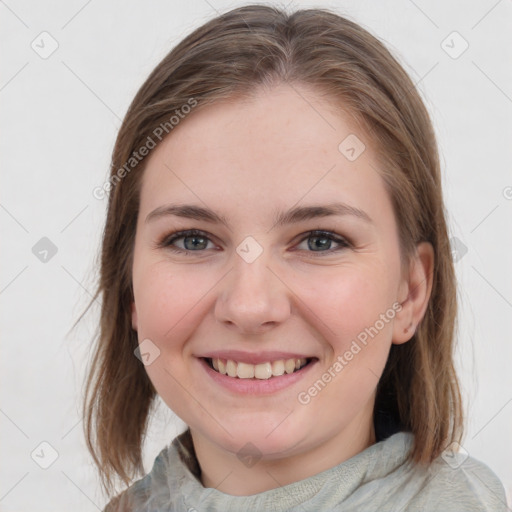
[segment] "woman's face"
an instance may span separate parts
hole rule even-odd
[[[216,449],[236,453],[250,446],[267,459],[297,455],[343,439],[351,441],[356,453],[371,439],[374,394],[392,343],[406,341],[397,325],[401,302],[407,298],[407,286],[401,275],[398,235],[391,202],[378,171],[374,153],[358,126],[334,111],[309,89],[282,85],[249,101],[234,100],[209,106],[185,119],[151,154],[143,177],[133,263],[134,304],[131,318],[144,354],[147,372],[161,398],[190,426],[193,434]],[[172,232],[197,229],[200,233],[179,235],[172,241]],[[301,369],[290,373],[298,358]]]

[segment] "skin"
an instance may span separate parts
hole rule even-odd
[[[251,99],[215,103],[188,116],[151,154],[143,177],[134,252],[132,324],[140,341],[151,339],[161,354],[145,369],[162,399],[190,428],[205,487],[213,487],[231,495],[250,495],[298,481],[340,464],[375,442],[372,414],[376,388],[392,344],[407,343],[424,314],[432,286],[433,251],[429,243],[420,243],[407,272],[401,270],[397,227],[391,203],[372,150],[363,132],[348,115],[342,116],[310,88],[282,85],[258,93]],[[213,349],[233,349],[253,352],[277,350],[298,352],[319,358],[306,377],[271,396],[252,395],[238,396],[215,384],[198,363],[197,355]],[[376,322],[395,303],[403,304],[400,310],[307,405],[296,398],[322,376],[351,345],[359,333]],[[275,227],[274,213],[297,206],[322,205],[333,202],[343,202],[365,211],[372,220],[371,224],[351,215],[321,217]],[[191,204],[210,208],[226,218],[230,226],[168,215],[146,222],[147,214],[167,203]],[[173,231],[196,228],[208,234],[207,243],[199,236],[200,249],[194,249],[195,236],[174,241],[174,247],[184,249],[187,240],[188,254],[172,252],[169,247],[158,247],[158,242]],[[352,163],[337,148],[349,134],[356,134],[366,145],[366,150]],[[247,236],[252,236],[264,251],[250,264],[235,251]],[[315,251],[315,241],[307,233],[318,228],[350,240],[349,248],[320,236],[324,248]],[[250,441],[262,455],[260,461],[248,468],[236,455]]]

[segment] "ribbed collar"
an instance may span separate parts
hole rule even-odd
[[[381,479],[393,472],[406,470],[406,462],[413,438],[412,434],[403,432],[397,433],[384,440],[377,443],[335,467],[300,481],[251,496],[232,496],[211,488],[204,488],[200,481],[200,468],[196,458],[189,429],[176,438],[168,448],[166,465],[168,473],[167,478],[170,496],[168,498],[176,509],[205,511],[210,510],[222,510],[226,512],[239,512],[245,510],[263,510],[275,512],[282,512],[288,510],[314,510],[316,505],[337,504],[342,503],[366,483]]]

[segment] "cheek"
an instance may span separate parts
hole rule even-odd
[[[198,273],[183,271],[175,272],[164,263],[158,263],[146,267],[138,274],[134,271],[134,293],[137,312],[139,340],[148,338],[155,342],[161,350],[168,350],[177,347],[173,341],[187,339],[187,333],[192,331],[194,327],[194,310],[208,291],[208,285]]]
[[[338,269],[329,276],[314,280],[314,284],[304,287],[303,301],[311,310],[311,316],[323,339],[326,357],[322,369],[321,381],[315,380],[307,383],[300,400],[310,401],[315,412],[312,416],[329,416],[331,426],[335,429],[359,412],[371,399],[385,366],[391,344],[393,320],[396,311],[391,307],[394,301],[392,281],[382,273],[380,264],[365,268],[357,267]],[[326,404],[337,404],[326,412]]]
[[[166,404],[180,417],[187,417],[187,412],[190,407],[184,394],[181,382],[187,382],[187,368],[184,363],[187,349],[187,342],[200,321],[201,309],[207,299],[207,292],[213,286],[205,281],[204,277],[186,269],[176,272],[164,261],[140,269],[140,273],[134,272],[134,292],[137,309],[139,344],[148,338],[159,349],[159,355],[145,369],[155,388]]]
[[[330,342],[336,353],[344,352],[349,344],[362,333],[376,324],[380,336],[390,336],[392,324],[391,319],[387,318],[383,325],[380,317],[390,310],[395,299],[392,286],[388,274],[382,272],[382,265],[376,264],[366,266],[337,268],[323,276],[316,275],[315,279],[311,279],[301,285],[301,296],[312,312],[312,316],[317,318],[315,324],[322,328],[322,336]],[[359,338],[365,338],[363,333]]]

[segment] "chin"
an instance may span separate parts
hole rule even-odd
[[[259,418],[249,417],[243,420],[230,422],[226,426],[227,432],[220,427],[214,431],[208,431],[200,430],[203,435],[222,449],[241,456],[245,451],[254,450],[258,456],[271,460],[285,456],[290,456],[307,436],[303,423],[290,424],[282,414],[278,417]]]

